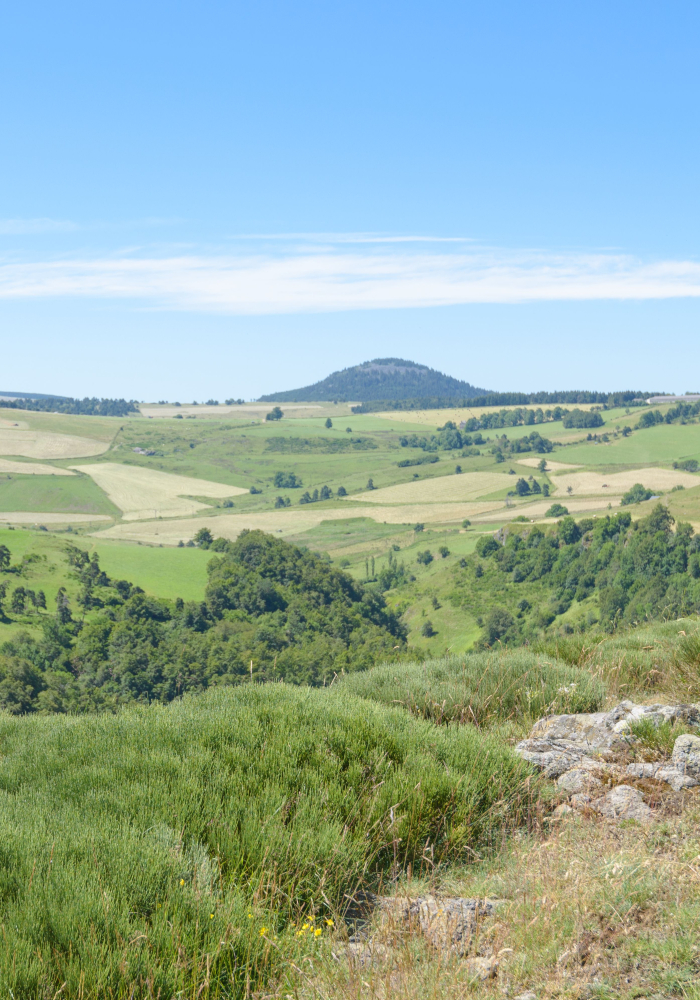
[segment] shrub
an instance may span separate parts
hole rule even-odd
[[[550,507],[545,513],[545,517],[552,517],[556,518],[568,515],[568,509],[564,506],[558,503],[553,503]]]
[[[425,550],[418,553],[416,559],[419,564],[428,566],[432,562],[434,558],[430,550]]]
[[[638,483],[633,485],[629,491],[622,496],[621,501],[621,505],[628,505],[640,503],[650,499],[653,495],[652,491],[646,488],[642,484]]]

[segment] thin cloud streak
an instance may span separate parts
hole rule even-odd
[[[41,234],[73,232],[78,228],[76,224],[67,220],[56,220],[48,218],[37,218],[35,219],[0,219],[0,235],[37,235]]]
[[[275,314],[428,307],[483,303],[520,303],[550,301],[643,300],[700,296],[700,263],[679,260],[647,262],[619,254],[555,254],[490,250],[450,253],[380,251],[352,252],[326,248],[283,255],[183,255],[152,258],[141,256],[0,264],[0,299],[30,299],[54,297],[88,297],[106,299],[133,299],[157,308],[237,314]]]

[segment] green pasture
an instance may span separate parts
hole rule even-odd
[[[101,441],[111,441],[130,418],[86,416],[10,409],[0,407],[0,419],[12,422],[16,421],[27,425],[29,429],[33,430],[91,438]]]
[[[22,571],[1,574],[0,581],[7,585],[8,595],[18,586],[45,592],[48,612],[54,613],[57,590],[64,586],[75,611],[79,586],[67,561],[67,545],[71,544],[90,552],[97,551],[102,568],[114,579],[126,579],[153,596],[166,599],[203,600],[207,581],[206,566],[212,554],[197,548],[161,548],[122,542],[102,540],[98,542],[72,533],[0,528],[0,544],[10,549],[12,565]],[[29,612],[22,615],[14,615],[6,610],[4,620],[0,624],[0,640],[6,639],[19,628],[38,628],[45,613]]]
[[[669,465],[673,462],[691,458],[700,459],[700,424],[664,424],[634,432],[626,438],[621,436],[606,443],[583,442],[569,447],[558,449],[552,457],[561,461],[590,466],[617,466],[621,467],[655,465]],[[598,433],[605,429],[599,428]]]
[[[0,473],[0,512],[26,511],[41,512],[103,514],[119,518],[120,512],[89,476],[77,475],[71,477],[46,475],[24,475]]]

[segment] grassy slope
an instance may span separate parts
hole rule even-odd
[[[46,512],[105,514],[119,518],[120,512],[109,500],[102,490],[87,476],[78,475],[74,477],[29,475],[25,476],[13,474],[0,474],[0,511],[7,512],[27,511]]]
[[[167,707],[125,711],[116,716],[0,719],[3,768],[0,783],[0,886],[3,898],[3,934],[0,943],[0,985],[17,999],[56,994],[80,998],[167,996],[244,996],[247,981],[278,965],[281,951],[294,951],[288,923],[311,909],[336,915],[346,892],[410,862],[420,872],[426,841],[431,845],[430,863],[464,858],[514,822],[527,806],[528,769],[502,742],[470,727],[437,728],[395,708],[387,708],[341,693],[270,686],[217,691]]]

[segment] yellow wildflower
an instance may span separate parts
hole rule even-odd
[[[325,921],[325,924],[326,922],[327,926],[332,927],[334,926],[334,922],[333,919],[329,918],[328,917]]]
[[[314,936],[317,937],[322,934],[322,928],[316,928],[314,932]]]
[[[180,885],[183,886],[185,885],[184,879],[181,878],[180,881]]]
[[[210,919],[213,919],[214,918],[214,914],[212,913],[210,913]]]
[[[260,936],[265,936],[265,933],[266,935],[268,929],[265,927],[261,927],[260,931],[259,932]]]

